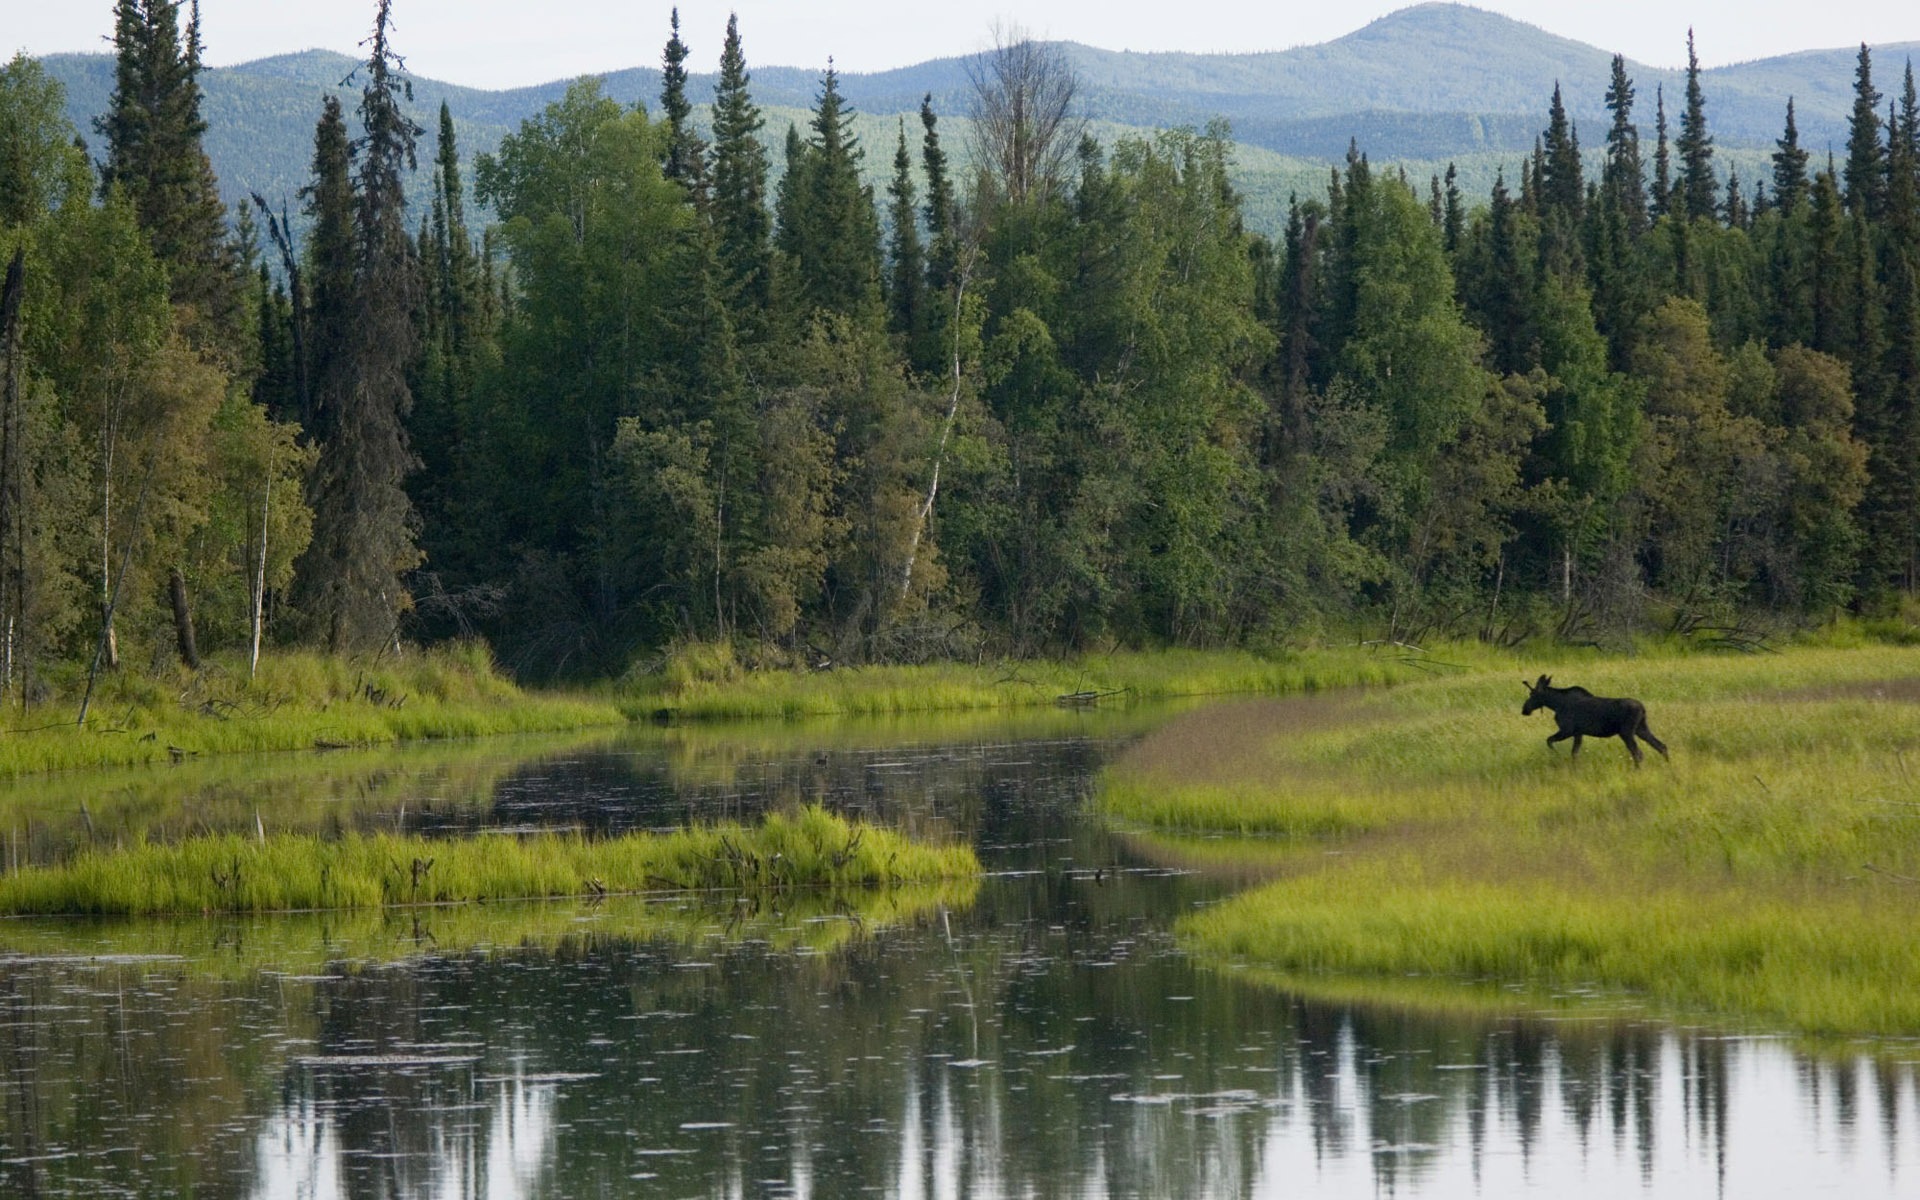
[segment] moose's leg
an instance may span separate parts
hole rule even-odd
[[[1651,733],[1643,717],[1637,731],[1639,737],[1643,739],[1661,754],[1664,759],[1671,760],[1666,745]]]
[[[1572,737],[1571,758],[1577,759],[1583,743],[1584,736],[1576,733]]]
[[[1620,735],[1622,740],[1631,754],[1636,768],[1642,764],[1643,754],[1636,741],[1633,732],[1629,730],[1623,730]]]
[[[1576,753],[1579,742],[1576,735],[1563,731],[1559,731],[1547,737],[1546,742],[1550,749],[1555,743],[1571,737],[1575,737],[1575,745]]]

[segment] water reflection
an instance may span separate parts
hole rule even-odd
[[[1834,1189],[1851,1196],[1894,1196],[1920,1189],[1920,1094],[1902,1048],[1811,1057],[1786,1043],[1607,1018],[1447,1016],[1307,1001],[1190,965],[1164,935],[1172,915],[1217,897],[1218,883],[1148,863],[1081,813],[1106,739],[1047,736],[920,748],[860,745],[573,749],[499,774],[472,820],[649,825],[709,800],[747,807],[807,788],[834,805],[971,838],[997,871],[971,904],[912,907],[883,929],[835,911],[652,914],[604,909],[415,913],[407,930],[355,929],[342,917],[136,932],[75,926],[64,942],[1,925],[0,1195],[186,1195],[245,1198],[852,1195],[903,1197],[1357,1195],[1752,1196]]]

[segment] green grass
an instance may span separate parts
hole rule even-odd
[[[243,662],[222,658],[195,674],[183,670],[152,675],[123,670],[102,676],[84,728],[76,724],[84,675],[52,679],[53,695],[24,710],[16,704],[4,712],[5,736],[0,738],[0,778],[67,769],[131,765],[226,753],[379,745],[402,741],[572,730],[624,723],[626,717],[614,704],[585,697],[525,692],[497,673],[483,645],[465,644],[360,661],[300,652],[264,656],[257,677],[249,679]]]
[[[1222,831],[1265,838],[1274,881],[1182,922],[1179,933],[1201,954],[1296,978],[1448,979],[1462,985],[1627,991],[1660,1008],[1819,1034],[1915,1034],[1920,1024],[1920,776],[1920,648],[1879,646],[1860,649],[1805,649],[1749,658],[1661,655],[1629,660],[1526,664],[1602,694],[1636,694],[1674,756],[1636,771],[1617,740],[1590,740],[1578,764],[1541,744],[1553,727],[1546,713],[1522,720],[1520,670],[1435,680],[1341,701],[1251,703],[1188,715],[1147,736],[1105,775],[1100,799],[1120,822],[1173,831]]]
[[[1292,694],[1409,682],[1467,663],[1488,664],[1500,656],[1476,647],[1446,647],[1430,655],[1361,647],[1287,652],[1268,656],[1245,651],[1125,651],[1066,660],[840,668],[826,671],[748,670],[723,645],[684,646],[648,671],[630,675],[612,694],[625,711],[639,718],[665,710],[677,718],[781,718],[998,710],[1053,704],[1069,693],[1110,694],[1111,699],[1150,700],[1229,694]]]
[[[228,835],[83,853],[64,865],[25,868],[0,879],[0,913],[141,915],[351,909],[682,889],[828,889],[928,882],[977,874],[980,866],[969,848],[919,846],[890,830],[847,822],[817,807],[774,815],[756,827],[714,824],[666,834],[635,834],[600,840],[565,834],[527,836],[486,835],[454,841],[356,833],[332,840],[305,835],[283,835],[257,840]]]

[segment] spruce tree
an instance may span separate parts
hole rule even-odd
[[[1875,536],[1877,562],[1883,581],[1911,593],[1920,583],[1920,105],[1910,62],[1906,69],[1901,97],[1889,121],[1886,197],[1881,275],[1885,306],[1884,351],[1879,380],[1882,389],[1880,418],[1882,451],[1878,456],[1881,515],[1869,532]]]
[[[1751,225],[1751,214],[1746,196],[1741,190],[1737,168],[1729,166],[1729,170],[1722,213],[1728,228],[1743,229]]]
[[[1680,171],[1677,183],[1687,217],[1711,217],[1717,209],[1717,193],[1712,170],[1712,137],[1708,133],[1703,92],[1700,83],[1700,71],[1694,45],[1693,31],[1689,28],[1687,79],[1685,100],[1676,147],[1680,160]]]
[[[1457,165],[1450,161],[1444,177],[1445,187],[1445,201],[1442,228],[1444,249],[1451,256],[1458,252],[1465,227],[1465,207],[1462,195],[1457,185]]]
[[[354,183],[352,307],[341,344],[322,384],[332,417],[316,469],[313,542],[300,562],[308,611],[327,646],[337,651],[378,648],[398,639],[398,622],[411,603],[403,578],[419,564],[413,508],[401,484],[415,464],[403,422],[412,402],[406,376],[416,348],[414,313],[418,297],[418,270],[405,220],[404,175],[415,166],[414,147],[419,130],[401,109],[412,93],[389,42],[391,0],[380,0],[359,111],[363,131]]]
[[[353,316],[355,263],[354,204],[352,182],[352,153],[343,112],[338,98],[330,94],[322,97],[322,113],[316,127],[311,182],[302,190],[303,208],[309,222],[306,263],[308,375],[316,386],[310,388],[298,420],[307,438],[315,444],[326,441],[334,421],[332,381],[344,356]]]
[[[671,35],[663,51],[661,106],[667,129],[662,166],[663,175],[685,186],[697,204],[704,206],[706,198],[706,147],[693,129],[691,121],[692,106],[686,94],[688,48],[681,39],[679,14],[676,6],[671,11]]]
[[[1846,166],[1844,176],[1846,205],[1849,212],[1875,221],[1883,214],[1885,194],[1885,153],[1881,139],[1881,124],[1878,109],[1881,96],[1872,83],[1870,50],[1863,42],[1857,58],[1854,105],[1850,116]]]
[[[180,0],[118,0],[115,12],[115,86],[107,110],[94,124],[107,141],[101,192],[117,188],[126,195],[156,255],[168,267],[170,299],[192,311],[187,328],[204,347],[216,347],[238,360],[245,294],[243,270],[227,236],[225,209],[202,141],[207,128],[201,114],[199,8],[193,0],[184,42],[179,25]]]
[[[1585,191],[1577,133],[1569,119],[1562,100],[1561,88],[1556,81],[1550,106],[1549,123],[1545,135],[1540,184],[1542,213],[1560,213],[1573,222],[1581,217]]]
[[[1657,135],[1652,193],[1649,198],[1650,213],[1655,218],[1667,215],[1672,210],[1673,194],[1668,126],[1664,106],[1663,86],[1656,85],[1656,131]]]
[[[910,348],[921,351],[927,330],[926,286],[922,247],[918,228],[919,214],[903,117],[898,124],[898,136],[893,175],[888,187],[891,234],[889,249],[888,305],[891,329],[906,337]],[[914,355],[918,365],[926,365],[924,352]],[[937,352],[931,360],[938,364]]]
[[[442,102],[435,156],[430,218],[420,251],[422,274],[420,299],[422,348],[409,432],[422,468],[413,476],[412,493],[422,516],[423,538],[442,575],[458,556],[450,548],[474,536],[455,515],[470,445],[479,345],[490,335],[483,322],[484,300],[475,249],[466,222],[463,184],[455,129],[448,106]]]
[[[1807,151],[1800,146],[1793,99],[1790,95],[1787,104],[1785,126],[1782,136],[1776,142],[1776,150],[1772,157],[1773,170],[1772,175],[1774,204],[1784,214],[1790,214],[1798,209],[1807,197],[1808,188],[1806,172],[1809,156]]]
[[[1842,256],[1841,237],[1844,224],[1843,202],[1832,161],[1826,169],[1816,174],[1811,188],[1808,218],[1808,288],[1812,335],[1811,348],[1846,359],[1847,341],[1844,330],[1845,294],[1845,266]]]
[[[956,268],[957,238],[955,205],[946,152],[941,147],[936,118],[929,93],[924,95],[920,108],[920,118],[923,130],[921,157],[927,185],[927,197],[923,210],[928,230],[928,286],[933,292],[943,295],[951,285]]]
[[[1628,233],[1637,238],[1648,226],[1647,197],[1636,127],[1632,120],[1632,108],[1635,92],[1631,79],[1626,75],[1624,56],[1615,55],[1612,64],[1612,76],[1606,95],[1606,104],[1612,117],[1606,141],[1606,161],[1602,176],[1603,201],[1620,213]]]
[[[811,134],[795,155],[789,142],[789,172],[795,178],[781,181],[780,247],[793,264],[796,316],[821,310],[859,317],[873,312],[880,299],[880,237],[872,193],[860,176],[864,153],[852,131],[852,114],[839,92],[837,72],[829,62],[810,124]]]
[[[730,16],[715,90],[711,171],[711,217],[716,239],[717,264],[724,294],[736,313],[736,327],[750,341],[760,328],[771,296],[770,225],[766,198],[768,163],[766,152],[757,137],[764,122],[749,93],[750,81],[735,17]]]

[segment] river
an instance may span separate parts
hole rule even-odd
[[[1787,1040],[1665,1025],[1606,1008],[1529,1016],[1432,1013],[1311,1001],[1189,962],[1167,933],[1172,919],[1245,883],[1194,871],[1106,828],[1087,808],[1097,770],[1152,714],[1046,714],[988,721],[644,730],[586,741],[497,742],[330,755],[288,755],[40,780],[0,796],[7,862],[59,857],[81,843],[216,828],[398,828],[462,837],[484,830],[659,828],[805,801],[976,847],[990,875],[972,889],[870,905],[754,905],[714,896],[221,921],[0,921],[0,1194],[22,1197],[181,1196],[311,1200],[357,1197],[809,1196],[814,1197],[1772,1196],[1920,1194],[1920,1045],[1806,1050]]]

